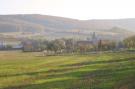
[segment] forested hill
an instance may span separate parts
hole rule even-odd
[[[134,34],[135,24],[135,19],[127,19],[109,20],[79,20],[66,18],[60,17],[43,15],[35,14],[30,14],[26,15],[0,15],[0,33],[3,34],[4,33],[8,34],[15,33],[21,35],[20,32],[23,33],[25,33],[25,35],[29,35],[31,33],[38,33],[43,35],[49,38],[50,37],[55,37],[53,38],[62,37],[71,37],[71,36],[80,34],[80,37],[84,37],[89,36],[89,35],[91,32],[95,32],[103,38],[110,38],[108,39],[115,38],[113,39],[123,38]]]

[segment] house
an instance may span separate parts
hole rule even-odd
[[[116,44],[112,41],[108,40],[100,40],[98,43],[98,48],[100,51],[102,50],[106,51],[104,50],[114,50],[116,48]]]
[[[77,41],[77,45],[79,46],[80,45],[86,45],[84,46],[89,45],[94,45],[92,41]]]
[[[84,52],[92,50],[95,48],[95,43],[94,45],[92,41],[78,41],[77,44],[77,46],[81,52],[82,52],[86,51]]]
[[[26,52],[37,52],[42,51],[40,47],[40,43],[38,41],[32,40],[26,40],[22,42],[23,47],[23,51]]]
[[[97,45],[99,41],[98,37],[97,37],[95,32],[93,32],[92,35],[90,35],[87,39],[87,40],[82,41],[78,41],[77,44],[80,45]]]
[[[13,38],[0,38],[0,50],[11,50],[22,49],[22,45],[20,40]]]

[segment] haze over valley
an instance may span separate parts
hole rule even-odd
[[[101,20],[103,19],[89,20],[80,20],[67,18],[61,17],[52,16],[36,14],[21,14],[17,15],[0,15],[0,31],[1,37],[6,36],[18,38],[37,37],[42,36],[46,38],[46,39],[63,38],[63,37],[68,38],[74,38],[72,37],[84,39],[90,36],[91,33],[96,32],[99,38],[110,39],[115,39],[120,40],[124,38],[129,36],[134,35],[135,31],[134,32],[135,26],[135,19],[107,19]]]

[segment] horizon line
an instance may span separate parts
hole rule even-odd
[[[4,16],[8,15],[6,16],[11,15],[37,15],[46,16],[55,17],[68,19],[77,20],[83,21],[96,20],[117,20],[130,19],[135,19],[135,17],[133,18],[134,17],[129,17],[125,18],[127,17],[123,18],[103,18],[89,19],[80,19],[68,17],[61,16],[55,15],[44,14],[40,14],[36,13],[38,14],[34,13],[18,13],[20,14],[17,13],[15,14],[0,14],[0,16]]]

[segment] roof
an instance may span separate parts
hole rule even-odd
[[[77,44],[80,44],[89,45],[94,43],[91,41],[78,41]]]

